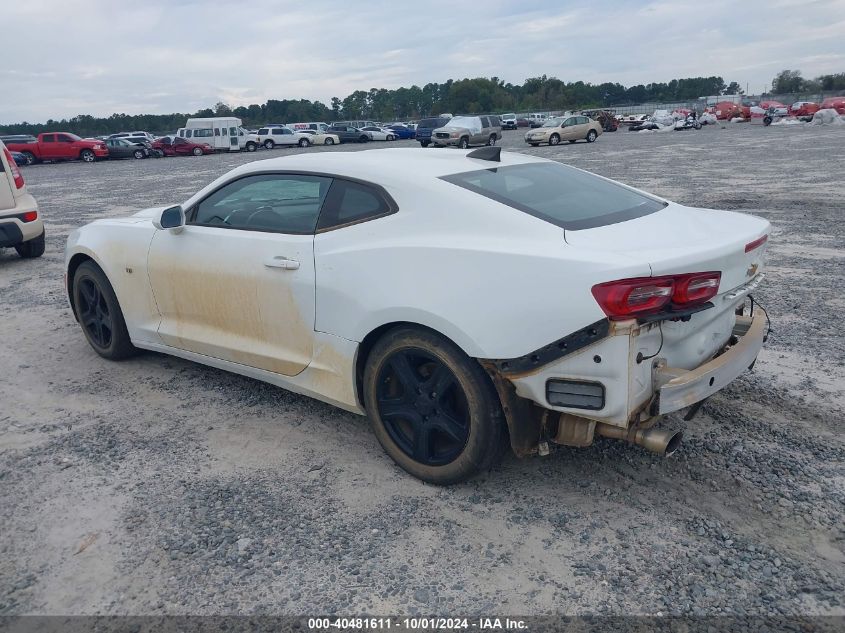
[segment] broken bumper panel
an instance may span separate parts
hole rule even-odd
[[[658,364],[654,370],[654,384],[658,386],[656,403],[653,412],[657,414],[665,414],[688,407],[706,398],[725,387],[753,365],[763,344],[767,330],[767,316],[764,310],[758,306],[753,317],[738,316],[732,334],[738,341],[717,357],[693,370],[677,369]]]

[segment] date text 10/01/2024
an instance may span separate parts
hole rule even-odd
[[[524,630],[528,627],[523,620],[518,619],[491,617],[467,618],[423,617],[401,618],[379,617],[358,617],[344,618],[337,617],[333,618],[308,618],[308,629],[316,630],[419,630]]]

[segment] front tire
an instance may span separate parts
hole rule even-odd
[[[334,144],[334,140],[331,138],[326,138],[324,144],[327,145],[332,145]]]
[[[79,157],[82,161],[91,163],[95,161],[96,157],[92,150],[87,149],[83,149],[80,153]]]
[[[419,142],[421,146],[421,147],[425,148],[429,146],[430,143],[427,141],[421,141]]]
[[[26,160],[26,165],[31,165],[35,163],[36,159],[35,155],[30,152],[22,152]]]
[[[41,235],[15,246],[15,249],[21,258],[36,258],[41,256],[45,251],[45,232],[42,232]]]
[[[203,155],[203,151],[201,148],[197,147],[193,149],[192,152],[194,156],[201,156]]]
[[[466,137],[461,137],[459,141],[458,147],[461,149],[467,149],[469,146],[469,139]]]
[[[499,459],[507,436],[502,410],[496,393],[489,379],[477,362],[469,357],[452,342],[431,331],[402,326],[388,332],[374,346],[368,358],[364,374],[364,400],[376,437],[390,457],[407,472],[429,483],[445,485],[461,482],[490,467]]]
[[[248,152],[255,152],[257,149],[257,144],[254,142],[248,142],[245,147]]]
[[[557,145],[559,144],[561,139],[559,135],[555,133],[550,136],[549,141],[549,145]]]
[[[589,144],[595,141],[598,135],[596,131],[594,130],[590,130],[587,135],[586,140]]]
[[[132,345],[117,298],[111,285],[103,271],[92,261],[86,261],[79,266],[72,280],[73,286],[74,310],[88,342],[99,355],[110,360],[119,360],[130,356],[137,352],[136,348]]]

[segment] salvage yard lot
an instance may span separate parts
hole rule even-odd
[[[690,423],[671,415],[663,426],[684,428],[686,438],[678,454],[666,459],[616,441],[599,439],[591,449],[559,448],[545,458],[507,458],[499,468],[466,484],[444,489],[423,484],[404,473],[384,454],[363,418],[246,378],[150,352],[121,363],[108,363],[91,350],[67,307],[62,285],[64,239],[70,230],[94,219],[180,201],[237,164],[302,151],[289,149],[189,158],[32,166],[24,171],[30,191],[40,203],[47,228],[47,252],[41,260],[21,261],[12,250],[0,250],[0,311],[5,333],[0,368],[0,614],[39,613],[375,613],[469,614],[600,613],[844,613],[845,559],[845,343],[841,332],[845,270],[841,149],[845,141],[842,128],[738,124],[692,132],[603,134],[596,143],[530,148],[522,141],[523,131],[504,132],[503,147],[553,158],[687,204],[746,211],[771,220],[768,278],[756,296],[772,317],[772,334],[754,370],[709,400]],[[416,144],[408,141],[303,150],[354,151]]]

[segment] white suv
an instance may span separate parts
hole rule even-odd
[[[266,127],[258,130],[258,133],[254,137],[254,141],[268,149],[272,149],[278,145],[297,145],[301,147],[306,147],[312,145],[310,135],[300,132],[296,132],[286,127]],[[254,136],[250,135],[250,141]]]
[[[14,247],[22,258],[32,258],[41,256],[45,249],[45,230],[35,199],[27,191],[23,176],[9,151],[0,140],[0,247]]]

